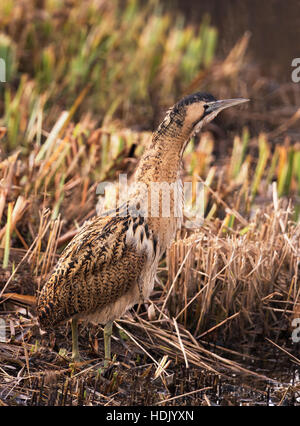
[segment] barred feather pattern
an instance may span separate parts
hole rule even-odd
[[[38,308],[39,321],[43,328],[49,328],[69,319],[75,317],[102,323],[118,318],[128,309],[135,304],[147,298],[152,290],[157,266],[159,249],[157,240],[142,216],[134,217],[129,214],[125,216],[116,211],[112,214],[102,217],[97,217],[86,223],[65,249],[48,281],[44,286],[39,297]]]
[[[142,192],[136,188],[121,207],[87,222],[64,250],[53,272],[41,291],[38,303],[38,312],[40,324],[43,328],[50,328],[71,318],[76,318],[104,324],[119,317],[133,305],[149,297],[152,290],[159,259],[174,238],[177,230],[181,225],[181,219],[175,213],[179,205],[183,205],[183,197],[181,175],[182,155],[187,143],[204,113],[204,105],[208,95],[197,93],[182,100],[169,110],[164,120],[153,136],[151,144],[144,154],[135,173],[135,182],[144,188]],[[170,197],[170,217],[166,217],[162,214],[163,195],[157,198],[155,207],[159,214],[155,218],[148,213],[151,209],[149,191],[152,182],[173,185],[174,191]],[[134,215],[136,207],[146,201],[146,211]]]

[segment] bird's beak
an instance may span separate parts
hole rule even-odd
[[[196,123],[193,127],[192,135],[196,134],[200,131],[203,126],[211,121],[218,115],[220,111],[229,107],[237,105],[249,101],[249,99],[239,98],[235,98],[237,99],[232,99],[220,100],[208,102],[205,103],[205,109],[201,119],[197,122]]]
[[[241,98],[236,98],[236,99],[216,100],[218,101],[208,102],[207,104],[208,106],[205,112],[205,116],[212,113],[216,113],[214,115],[222,110],[239,104],[244,103],[249,101],[249,99]]]

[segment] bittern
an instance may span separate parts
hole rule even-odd
[[[168,110],[166,116],[154,134],[150,146],[143,155],[134,176],[135,184],[128,199],[119,207],[103,215],[95,217],[85,224],[64,250],[51,276],[41,291],[38,303],[38,314],[41,327],[47,329],[71,319],[72,323],[72,357],[75,361],[79,360],[78,340],[78,320],[85,320],[104,325],[104,338],[105,366],[111,358],[111,338],[113,321],[119,318],[132,306],[147,299],[152,291],[159,259],[175,237],[176,231],[180,228],[182,215],[174,213],[183,202],[183,192],[181,179],[182,155],[191,137],[201,130],[202,126],[212,120],[223,109],[248,101],[241,98],[237,99],[217,100],[210,94],[196,93],[185,97]],[[149,196],[150,188],[163,182],[176,185],[177,194],[170,197],[170,215],[162,215],[161,196],[151,203],[154,197]]]

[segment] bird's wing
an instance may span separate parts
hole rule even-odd
[[[41,291],[38,306],[39,317],[41,325],[46,326],[53,325],[67,319],[80,312],[92,312],[108,303],[112,303],[128,291],[131,286],[138,281],[146,262],[146,254],[138,251],[126,242],[126,233],[130,224],[133,219],[129,217],[110,216],[106,217],[98,217],[88,222],[73,239],[64,250],[51,276]]]

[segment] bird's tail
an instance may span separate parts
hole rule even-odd
[[[37,308],[37,312],[40,325],[42,329],[47,329],[52,328],[67,320],[73,316],[68,311],[67,313],[66,307],[63,302],[59,296],[54,290],[51,282],[48,282],[43,288],[38,299]]]

